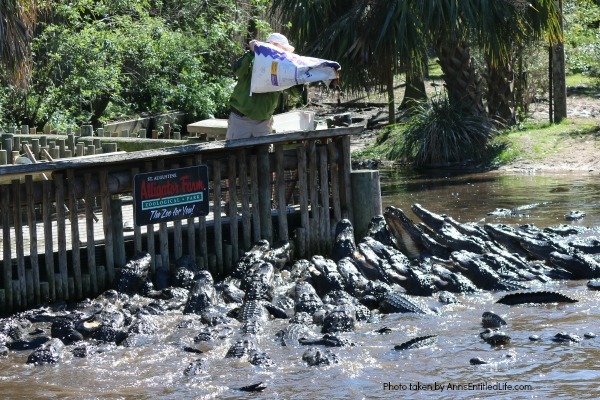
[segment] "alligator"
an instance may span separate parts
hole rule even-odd
[[[56,364],[63,358],[65,346],[61,340],[57,338],[54,338],[49,341],[43,344],[32,352],[28,357],[26,363],[29,364],[41,365],[42,364]]]
[[[564,332],[558,332],[553,338],[552,336],[552,341],[559,343],[578,343],[581,341],[581,337],[575,334],[571,334]]]
[[[564,216],[566,221],[574,221],[582,219],[586,216],[586,213],[582,211],[576,210],[572,210]]]
[[[332,260],[317,255],[312,257],[311,262],[311,266],[309,270],[311,274],[312,281],[318,294],[322,296],[333,290],[344,290],[344,281],[338,270],[336,263]]]
[[[466,251],[452,252],[451,259],[455,262],[455,266],[470,279],[480,288],[487,290],[512,290],[527,289],[528,285],[516,281],[504,279],[495,272],[485,261],[480,255]]]
[[[569,297],[560,293],[547,291],[532,291],[530,292],[525,292],[511,293],[503,296],[495,302],[498,303],[508,305],[514,305],[532,303],[555,303],[562,302],[571,303],[578,302],[578,300]]]
[[[144,287],[148,284],[150,268],[152,263],[152,256],[148,253],[139,253],[130,260],[121,270],[117,286],[117,291],[131,295],[140,293]]]
[[[302,338],[298,340],[299,344],[304,345],[315,346],[320,345],[328,347],[338,347],[351,346],[355,345],[347,339],[336,336],[330,334],[326,334],[321,338],[314,339],[308,338]]]
[[[206,359],[204,358],[199,358],[189,363],[187,367],[185,368],[184,373],[185,376],[193,376],[201,374],[206,372]]]
[[[356,310],[354,306],[350,304],[346,304],[337,307],[328,313],[323,322],[322,332],[327,333],[346,332],[355,330],[356,320]]]
[[[315,366],[335,364],[339,362],[337,355],[336,355],[328,349],[322,351],[318,348],[314,347],[305,351],[302,356],[302,360],[306,362],[310,366]]]
[[[592,255],[586,254],[578,250],[574,250],[571,254],[566,254],[556,251],[551,252],[549,255],[549,260],[551,264],[566,270],[572,274],[574,279],[589,279],[600,278],[600,262],[595,259]]]
[[[441,230],[445,222],[445,215],[440,215],[432,212],[426,209],[419,204],[417,203],[412,205],[411,210],[428,226],[435,231],[438,232]]]
[[[332,252],[332,259],[336,262],[345,257],[352,257],[352,255],[356,249],[356,246],[354,236],[354,230],[351,222],[347,219],[343,219],[336,224],[335,231],[335,237]]]
[[[431,346],[437,343],[438,339],[438,335],[425,335],[427,336],[422,336],[411,339],[399,345],[394,345],[394,350],[400,351],[405,350],[409,350],[427,347]]]
[[[321,299],[317,294],[315,290],[311,284],[305,281],[301,281],[296,284],[295,289],[295,309],[296,313],[301,312],[306,312],[311,315],[323,307],[323,303]]]
[[[494,313],[489,311],[485,311],[482,315],[482,326],[485,328],[499,328],[503,325],[507,325],[506,321],[501,317],[498,315]]]
[[[380,311],[384,313],[406,313],[429,314],[434,314],[422,301],[408,295],[394,291],[390,291],[385,294],[380,304]]]
[[[337,264],[339,273],[343,281],[345,290],[352,295],[359,297],[367,286],[369,281],[362,273],[361,274],[352,258],[346,257],[339,260]]]
[[[372,218],[368,227],[367,236],[371,237],[380,243],[386,246],[393,246],[394,242],[391,234],[387,226],[385,218],[383,215],[377,215]]]
[[[192,313],[199,314],[206,310],[210,307],[214,305],[215,301],[216,293],[212,276],[208,271],[199,271],[195,277],[194,283],[190,291],[189,297],[184,309],[184,313],[188,314]]]
[[[258,382],[258,383],[245,386],[238,388],[239,391],[252,392],[260,392],[266,389],[268,387],[262,382]]]
[[[384,212],[384,216],[389,230],[392,235],[394,245],[411,259],[415,259],[419,257],[423,247],[421,239],[422,230],[400,209],[389,205]]]
[[[480,333],[480,337],[487,343],[494,346],[499,345],[505,345],[510,343],[511,339],[506,333],[500,330],[496,329],[489,329],[489,328],[484,330],[484,331]]]
[[[194,284],[195,275],[199,270],[196,264],[193,259],[189,256],[183,256],[176,260],[176,264],[175,273],[173,279],[172,286],[177,287],[183,288],[191,290]]]

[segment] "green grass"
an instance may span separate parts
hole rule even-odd
[[[598,137],[600,130],[600,126],[592,121],[584,119],[572,119],[563,121],[559,124],[532,122],[523,124],[519,129],[514,129],[505,131],[492,142],[492,148],[500,149],[492,157],[491,162],[498,164],[505,164],[520,158],[535,160],[541,160],[546,156],[564,150],[565,143],[565,139],[570,138],[578,138],[588,136]]]
[[[566,83],[567,87],[587,86],[590,87],[596,86],[600,83],[597,77],[592,77],[588,75],[576,74],[571,75],[566,75]]]

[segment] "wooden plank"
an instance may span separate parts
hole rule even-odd
[[[199,217],[198,230],[198,236],[199,244],[203,262],[205,266],[208,266],[208,244],[206,228],[206,217],[204,216]],[[196,155],[195,160],[197,165],[202,165],[202,155]]]
[[[35,209],[35,205],[33,201],[33,177],[30,175],[26,175],[25,181],[27,200],[27,216],[29,231],[30,247],[29,251],[30,255],[30,261],[34,294],[34,304],[40,304],[40,286],[39,264],[38,253],[37,230],[37,222]]]
[[[196,260],[196,252],[195,233],[195,229],[194,218],[187,218],[187,253],[192,259]],[[190,167],[194,166],[194,159],[190,157],[187,161],[187,166]]]
[[[250,155],[250,181],[253,183],[251,187],[252,214],[253,236],[253,242],[255,243],[261,239],[261,226],[259,204],[259,195],[257,181],[258,183],[258,163],[256,155]]]
[[[272,208],[271,204],[272,194],[271,175],[269,151],[269,146],[259,146],[257,149],[258,185],[259,205],[259,209],[261,224],[260,239],[264,239],[273,244],[273,232],[271,214],[272,216]]]
[[[339,168],[338,163],[333,160],[337,159],[337,144],[333,141],[328,144],[329,157],[330,161],[329,168],[332,205],[334,222],[336,225],[342,218],[340,198],[340,187]]]
[[[317,160],[316,143],[312,141],[308,143],[308,182],[309,196],[311,211],[311,217],[314,218],[318,216],[317,211],[317,207],[319,206],[318,195],[318,167]]]
[[[142,252],[143,251],[141,227],[134,222],[136,221],[133,221],[134,241],[134,254],[138,254]],[[132,176],[132,183],[134,180],[135,176],[139,174],[139,168],[132,168],[131,172]]]
[[[56,300],[55,270],[54,263],[53,238],[53,225],[51,216],[52,212],[51,182],[49,181],[42,182],[43,192],[42,216],[44,229],[45,257],[44,263],[45,265],[46,276],[49,288],[49,297],[51,301]]]
[[[151,260],[150,271],[154,274],[156,270],[156,262],[155,239],[155,235],[154,224],[147,224],[146,227],[147,251],[151,256]],[[147,162],[145,165],[145,173],[152,172],[153,169],[152,162]]]
[[[321,239],[323,242],[321,249],[326,254],[330,254],[331,235],[330,220],[329,197],[328,156],[327,147],[324,145],[319,145],[318,149],[319,161],[320,200],[322,205],[321,212],[322,214],[320,219],[321,223]]]
[[[3,284],[5,296],[5,307],[4,311],[10,314],[13,310],[13,298],[12,275],[12,263],[10,227],[10,213],[11,209],[10,202],[10,185],[0,185],[0,192],[2,207],[1,211],[3,232]]]
[[[168,229],[167,222],[163,222],[159,224],[159,246],[161,258],[161,263],[162,267],[168,271],[170,270],[170,257],[169,250]],[[165,166],[164,159],[159,159],[157,162],[157,170],[161,171],[165,170]]]
[[[98,294],[98,286],[97,275],[96,260],[94,240],[94,211],[93,209],[95,201],[94,197],[91,195],[91,191],[87,190],[86,189],[85,196],[86,233],[87,241],[87,265],[89,276],[92,295]],[[86,187],[88,187],[87,183],[91,182],[91,173],[86,173],[84,178],[86,183]]]
[[[173,222],[173,247],[175,260],[181,258],[183,254],[183,247],[182,228],[182,224],[181,219],[175,219]],[[176,163],[170,166],[171,169],[175,169],[179,168],[179,164]]]
[[[54,173],[55,191],[55,201],[56,211],[57,229],[58,263],[61,278],[60,283],[59,293],[62,293],[62,298],[68,300],[71,294],[68,291],[68,268],[67,251],[66,226],[65,222],[66,218],[65,205],[65,190],[63,174],[61,173]]]
[[[279,144],[275,146],[276,166],[276,187],[278,206],[278,217],[279,239],[282,240],[289,240],[287,213],[286,188],[283,151],[283,146]]]
[[[307,251],[309,244],[310,246],[309,223],[309,212],[308,205],[309,201],[308,184],[307,157],[306,147],[298,147],[297,151],[298,165],[298,185],[299,195],[300,215],[301,227],[303,234],[298,236],[299,241],[301,241],[299,248]],[[308,254],[304,253],[299,256],[307,258]]]
[[[351,127],[320,130],[283,133],[245,139],[207,142],[125,153],[123,152],[56,160],[52,162],[24,165],[0,166],[0,176],[18,176],[29,173],[63,170],[71,168],[94,168],[108,164],[139,162],[145,162],[153,160],[168,159],[206,151],[211,152],[222,150],[230,151],[248,147],[308,140],[315,140],[339,137],[349,138],[350,135],[358,134],[365,128],[361,126],[351,126]],[[140,141],[136,138],[124,138],[119,141]]]
[[[248,250],[251,246],[251,234],[252,230],[251,223],[251,217],[249,193],[248,182],[248,177],[247,154],[245,149],[238,150],[239,168],[239,181],[241,198],[242,212],[242,245],[244,250]]]
[[[113,244],[112,216],[111,201],[111,196],[107,189],[108,183],[108,171],[104,169],[100,171],[100,181],[102,192],[101,200],[103,216],[103,222],[105,254],[105,262],[106,280],[105,284],[109,287],[111,287],[115,278],[115,270]]]
[[[235,153],[228,156],[228,182],[229,204],[229,209],[228,209],[230,233],[230,241],[232,248],[231,253],[233,261],[237,261],[239,256],[239,231],[238,224],[237,201],[237,178],[236,174],[237,170],[236,165],[236,155]],[[225,263],[227,268],[226,273],[228,276],[231,272],[232,263]]]
[[[309,232],[310,240],[310,247],[307,248],[310,254],[320,254],[320,244],[319,203],[318,170],[316,144],[315,140],[308,143],[308,186],[310,205],[310,228]]]
[[[348,218],[354,224],[354,216],[352,203],[351,180],[351,170],[350,137],[344,137],[339,140],[341,143],[341,148],[340,153],[342,158],[340,162],[341,168],[342,187],[345,189],[342,192],[342,214],[343,218]]]
[[[223,250],[222,229],[221,206],[221,167],[220,160],[215,159],[212,166],[213,174],[213,210],[214,232],[214,241],[216,261],[217,276],[221,278],[223,277]]]
[[[77,209],[78,209],[77,201],[74,190],[74,169],[67,170],[68,200],[70,212],[71,230],[72,263],[75,293],[76,299],[82,299],[83,295],[81,275],[80,248],[79,226]]]
[[[113,241],[114,263],[116,268],[123,268],[126,264],[125,244],[123,230],[122,202],[119,194],[110,196],[111,217],[112,223]]]
[[[20,303],[23,307],[27,306],[27,293],[25,267],[23,230],[22,221],[22,212],[20,194],[20,180],[12,180],[12,198],[13,202],[12,206],[13,220],[13,224],[15,236],[16,255],[17,263],[17,271],[19,292],[17,296],[20,296]]]

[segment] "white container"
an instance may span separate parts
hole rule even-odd
[[[315,130],[315,123],[314,118],[315,112],[311,111],[306,111],[299,110],[285,113],[279,114],[273,116],[273,129],[275,133],[291,132],[296,131],[310,131]]]

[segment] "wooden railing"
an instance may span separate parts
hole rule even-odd
[[[82,157],[27,165],[0,166],[0,207],[1,239],[0,312],[8,313],[58,299],[80,299],[98,294],[114,283],[118,270],[134,255],[142,251],[152,254],[152,272],[167,271],[180,256],[188,255],[210,270],[217,279],[226,276],[239,256],[259,239],[292,241],[298,258],[314,254],[327,254],[331,245],[335,223],[343,218],[353,219],[351,184],[350,135],[361,132],[362,126],[271,135],[264,137],[231,141],[218,141],[153,150]],[[137,227],[133,220],[132,185],[134,176],[140,173],[173,169],[202,164],[208,166],[211,210],[207,216]]]

